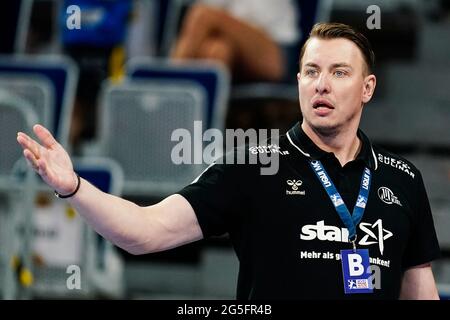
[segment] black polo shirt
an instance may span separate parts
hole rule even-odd
[[[362,146],[357,158],[342,167],[335,156],[318,148],[297,124],[275,144],[269,141],[257,147],[245,147],[235,153],[278,153],[279,169],[275,175],[261,175],[261,164],[231,164],[227,161],[210,166],[197,180],[179,192],[193,207],[204,236],[209,237],[228,233],[240,262],[237,299],[398,299],[402,275],[407,268],[429,262],[437,258],[440,252],[427,196],[420,172],[407,160],[372,145],[362,131],[358,131]],[[358,195],[363,169],[367,166],[372,172],[371,189],[363,218],[357,228],[357,247],[368,249],[372,267],[376,266],[379,272],[375,271],[379,288],[370,294],[345,295],[339,251],[353,247],[348,241],[348,233],[322,185],[308,163],[311,159],[321,161],[351,213]]]

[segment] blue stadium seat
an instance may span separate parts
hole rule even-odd
[[[170,80],[162,81],[145,81],[141,79],[116,85],[109,83],[105,84],[100,95],[99,113],[100,117],[99,128],[99,154],[113,159],[120,164],[125,174],[124,189],[124,196],[165,196],[177,191],[182,187],[191,182],[203,169],[202,158],[199,163],[174,163],[172,156],[175,145],[180,143],[170,140],[177,129],[188,130],[192,137],[192,146],[202,146],[202,137],[196,134],[195,122],[200,121],[204,123],[206,111],[206,94],[202,87],[194,82]]]
[[[78,69],[74,63],[68,58],[64,56],[50,56],[2,55],[0,58],[0,74],[19,75],[38,75],[46,77],[53,86],[55,95],[52,119],[52,124],[49,129],[63,146],[68,146],[68,141],[72,111],[75,97],[78,78]]]
[[[132,79],[161,80],[178,80],[192,81],[197,83],[205,89],[208,109],[207,114],[207,122],[206,129],[211,128],[224,129],[225,123],[226,112],[229,94],[230,77],[227,71],[220,64],[194,61],[188,63],[178,64],[162,59],[143,59],[137,58],[131,60],[126,67],[127,75]]]

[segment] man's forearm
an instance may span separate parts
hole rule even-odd
[[[145,223],[146,219],[143,217],[144,211],[141,207],[131,202],[101,191],[84,179],[81,179],[81,184],[77,193],[72,197],[67,200],[74,208],[87,222],[92,227],[101,235],[123,249],[133,253],[133,248],[139,245],[139,243],[148,240],[144,239],[148,234],[145,230]]]

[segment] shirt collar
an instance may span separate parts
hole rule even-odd
[[[300,123],[296,123],[287,133],[287,137],[291,145],[305,156],[314,160],[318,160],[330,154],[330,153],[323,150],[318,147],[314,143],[306,134],[301,127]],[[367,136],[362,132],[359,128],[357,134],[362,142],[362,147],[355,160],[361,160],[365,163],[368,168],[372,170],[376,170],[378,166],[378,162],[371,143]]]

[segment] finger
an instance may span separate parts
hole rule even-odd
[[[27,159],[26,160],[26,161],[29,167],[32,168],[35,172],[39,172],[39,167],[35,166],[32,162]]]
[[[47,165],[44,159],[36,159],[33,154],[27,149],[25,150],[24,151],[24,155],[28,164],[30,165],[30,167],[34,169],[41,177],[46,178],[48,177],[48,174]]]
[[[22,144],[21,141],[25,142],[25,141],[29,139],[28,135],[22,132],[18,132],[17,135],[17,141],[21,144]]]
[[[17,137],[17,141],[21,144],[23,148],[28,148],[30,143],[31,138],[27,135],[25,133],[19,132],[18,131]]]
[[[52,134],[44,127],[42,125],[36,124],[33,128],[33,130],[42,143],[44,147],[48,148],[52,148],[57,142],[54,138]]]
[[[17,140],[20,145],[21,145],[24,150],[28,149],[28,151],[31,147],[31,145],[29,141],[26,136],[26,135],[18,133]]]
[[[39,165],[37,160],[33,154],[29,149],[25,149],[23,152],[24,155],[27,162],[30,167],[37,171],[39,170]]]
[[[24,133],[18,133],[17,140],[21,145],[24,149],[27,149],[33,153],[36,158],[40,158],[40,150],[41,146],[35,141]]]
[[[37,159],[37,163],[39,170],[39,174],[43,177],[48,177],[48,171],[47,164],[44,159]]]
[[[28,135],[25,133],[20,131],[18,132],[17,133],[18,136],[23,136],[27,137]]]

